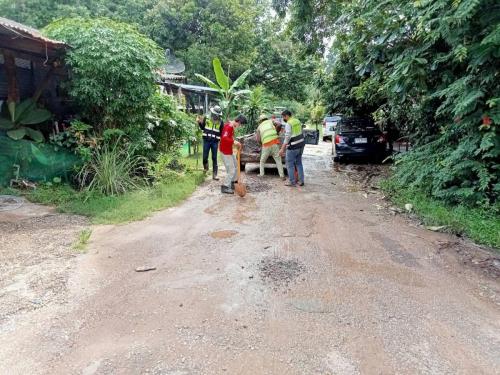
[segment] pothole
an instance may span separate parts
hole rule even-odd
[[[248,192],[252,193],[256,193],[268,191],[272,189],[271,185],[261,181],[251,179],[253,180],[247,180],[245,183]]]
[[[305,272],[305,266],[297,259],[286,259],[275,256],[270,256],[262,259],[259,266],[260,276],[264,282],[271,284],[276,287],[287,287],[292,282],[296,280],[301,274]]]
[[[224,239],[232,237],[238,233],[238,231],[232,230],[221,230],[219,231],[215,231],[210,233],[210,235],[212,238],[219,239]]]

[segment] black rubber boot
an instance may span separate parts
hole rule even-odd
[[[213,168],[213,180],[217,181],[220,179],[217,177],[218,171],[218,169],[215,165]]]
[[[231,184],[231,189],[234,190],[235,186],[235,185],[237,182],[236,181],[232,181]]]
[[[222,185],[221,188],[221,193],[230,194],[234,194],[234,190],[224,185]]]
[[[209,166],[208,168],[208,163],[203,163],[204,172],[205,174],[208,172]]]

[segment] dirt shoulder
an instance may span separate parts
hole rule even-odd
[[[162,211],[143,221],[126,225],[95,228],[87,255],[77,257],[69,272],[67,302],[61,306],[54,303],[23,314],[16,314],[0,331],[0,373],[19,374],[138,374],[389,374],[412,373],[435,374],[495,374],[500,366],[500,284],[497,277],[458,256],[460,247],[476,255],[486,251],[449,235],[426,230],[410,219],[386,209],[382,195],[374,189],[361,189],[357,182],[332,166],[327,147],[319,146],[306,149],[306,187],[289,190],[274,176],[260,181],[252,170],[247,170],[248,195],[244,199],[220,194],[219,186],[213,183],[205,185],[180,207]],[[152,272],[135,272],[140,266],[156,267]]]
[[[75,258],[78,254],[73,250],[71,245],[75,240],[79,231],[89,224],[86,219],[78,216],[57,214],[52,209],[30,203],[21,198],[17,198],[22,206],[14,210],[0,211],[0,327],[8,326],[11,319],[18,315],[40,309],[51,304],[66,304],[69,274],[76,267]]]

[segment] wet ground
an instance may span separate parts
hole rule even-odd
[[[412,218],[394,211],[376,188],[376,180],[386,167],[363,165],[332,165],[328,143],[305,149],[306,186],[288,189],[274,174],[260,180],[250,165],[244,178],[249,192],[245,198],[223,195],[215,183],[205,185],[181,206],[161,212],[146,220],[126,225],[95,227],[87,254],[79,255],[65,273],[67,279],[64,297],[33,310],[11,315],[0,324],[0,373],[13,374],[415,374],[499,374],[500,364],[500,285],[495,270],[496,254],[446,234],[428,231]],[[146,266],[151,271],[135,272],[138,267]],[[482,264],[493,267],[486,273]]]

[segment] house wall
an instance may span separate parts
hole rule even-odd
[[[49,66],[44,66],[40,63],[35,64],[29,60],[16,58],[16,77],[21,100],[31,97],[42,82],[49,70]],[[52,78],[45,88],[40,99],[40,103],[42,104],[53,113],[58,116],[63,116],[71,110],[71,104],[68,98],[66,98],[61,88],[61,84],[65,77],[59,74],[53,74]],[[4,60],[2,54],[0,54],[0,101],[5,101],[8,93],[6,73],[3,64]]]

